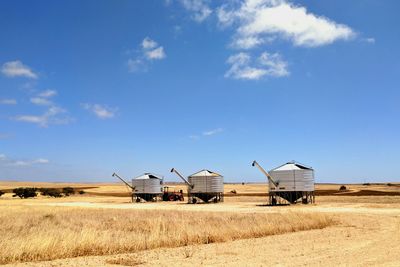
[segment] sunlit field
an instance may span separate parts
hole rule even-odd
[[[247,214],[221,213],[148,211],[87,209],[77,208],[25,207],[0,207],[0,248],[0,263],[6,263],[44,260],[93,255],[113,254],[138,251],[163,247],[173,247],[231,241],[236,239],[255,238],[266,236],[313,229],[321,229],[335,223],[334,218],[325,214],[315,214],[311,215],[300,213],[274,214]]]
[[[265,206],[267,199],[267,184],[225,184],[225,202],[216,204],[198,204],[194,205],[184,202],[167,202],[131,203],[129,190],[120,183],[95,184],[26,183],[0,182],[0,189],[7,192],[0,197],[0,264],[11,264],[26,263],[37,266],[50,266],[62,264],[70,266],[82,266],[89,262],[89,266],[113,264],[130,265],[142,264],[153,265],[166,265],[165,259],[170,258],[180,261],[181,256],[193,265],[216,264],[231,260],[232,250],[236,251],[238,263],[243,264],[247,262],[265,263],[265,258],[258,258],[257,254],[248,259],[246,255],[253,255],[252,245],[258,244],[271,258],[269,247],[274,245],[282,251],[291,255],[286,258],[289,263],[294,263],[302,250],[315,251],[315,242],[324,243],[327,249],[318,253],[330,258],[332,249],[337,247],[350,248],[354,239],[356,249],[366,230],[369,234],[366,246],[380,253],[390,261],[396,259],[391,253],[395,246],[400,228],[400,197],[399,184],[346,185],[346,191],[338,190],[341,185],[331,184],[316,185],[316,204],[273,207]],[[61,188],[69,186],[86,193],[56,198],[39,195],[35,198],[23,199],[12,197],[11,189],[23,186]],[[361,258],[349,258],[344,262],[351,265]],[[173,184],[175,190],[186,189],[184,184]],[[287,240],[295,244],[295,249],[287,249]],[[214,253],[215,261],[209,261],[209,253]],[[320,239],[325,235],[331,236],[327,239]],[[304,244],[304,238],[312,242]],[[379,250],[372,244],[379,244]],[[212,244],[219,244],[216,248]],[[164,261],[158,262],[161,257]]]

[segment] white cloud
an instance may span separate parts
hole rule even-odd
[[[266,68],[267,74],[268,76],[279,77],[288,76],[289,74],[288,70],[287,69],[288,65],[287,62],[283,61],[279,53],[270,54],[267,52],[263,52],[258,59],[260,64]]]
[[[117,108],[111,108],[103,105],[97,104],[91,104],[85,103],[81,106],[85,109],[90,111],[98,117],[98,118],[103,119],[107,119],[115,117],[116,111],[117,113]]]
[[[203,0],[182,0],[180,1],[184,8],[189,11],[193,13],[192,14],[191,18],[197,22],[200,23],[204,21],[206,19],[212,14],[212,10],[211,9],[208,5],[209,1]]]
[[[142,70],[146,70],[146,66],[142,60],[138,59],[128,59],[128,61],[127,63],[129,72],[136,72]]]
[[[376,42],[375,38],[368,38],[364,39],[367,43],[374,44]]]
[[[35,97],[30,98],[30,102],[36,105],[51,106],[53,106],[54,105],[52,101],[48,99],[58,94],[57,93],[57,91],[53,90],[46,90],[40,93]]]
[[[237,54],[233,55],[228,58],[227,63],[231,65],[230,69],[225,73],[225,77],[230,78],[248,80],[257,80],[265,76],[278,77],[288,76],[289,72],[287,69],[287,62],[281,59],[281,57],[278,53],[270,54],[267,52],[263,52],[254,63],[251,57],[248,53],[242,52]]]
[[[54,96],[57,95],[57,91],[53,90],[46,90],[38,94],[39,97],[45,98],[49,98]]]
[[[0,99],[0,104],[7,105],[16,105],[17,103],[18,102],[14,99]]]
[[[223,129],[221,128],[215,128],[217,129],[213,129],[208,131],[203,132],[203,136],[210,136],[223,132]]]
[[[49,159],[39,158],[35,160],[34,159],[33,163],[45,164],[49,163],[49,160],[47,160]]]
[[[278,40],[289,41],[293,46],[306,47],[316,47],[331,44],[340,40],[350,40],[358,34],[350,27],[323,16],[312,13],[304,7],[289,0],[241,0],[225,1],[213,10],[209,6],[210,1],[202,0],[195,1],[185,0],[179,0],[187,10],[198,16],[196,20],[200,23],[215,12],[219,28],[224,29],[230,28],[234,30],[229,47],[242,50],[248,50],[264,46]],[[230,57],[227,62],[232,66],[225,74],[225,76],[237,79],[257,80],[263,77],[283,77],[289,75],[287,62],[283,60],[279,54],[270,54],[265,52],[253,60],[254,54],[250,53],[239,53]],[[367,38],[365,42],[374,43],[374,38]]]
[[[145,37],[142,42],[142,48],[145,49],[152,49],[158,46],[157,42],[156,42],[148,37]]]
[[[19,121],[33,123],[39,124],[43,126],[46,125],[46,120],[43,116],[27,115],[20,115],[13,118],[17,121]]]
[[[18,160],[20,161],[16,161],[11,165],[20,166],[26,166],[30,165],[30,162],[24,161]]]
[[[156,60],[160,60],[165,58],[166,56],[163,46],[161,46],[155,41],[148,37],[145,37],[141,43],[141,48],[139,54],[136,58],[132,58],[128,59],[127,64],[129,72],[146,71],[151,63]]]
[[[47,164],[51,162],[49,160],[44,158],[40,158],[32,160],[24,160],[8,158],[5,154],[0,154],[0,165],[17,166],[21,166],[21,167],[34,165],[37,164]]]
[[[30,102],[33,104],[46,107],[46,111],[40,115],[19,115],[12,118],[17,121],[31,123],[36,124],[42,127],[46,127],[52,124],[67,124],[74,120],[68,116],[66,110],[58,106],[52,101],[49,99],[58,93],[54,90],[47,90],[38,94],[37,96],[30,98]]]
[[[292,41],[294,45],[299,46],[312,47],[330,44],[338,40],[348,40],[355,36],[354,31],[349,27],[343,24],[339,24],[325,17],[315,15],[307,11],[305,7],[295,5],[285,0],[245,0],[242,4],[230,6],[225,5],[219,8],[217,12],[219,21],[222,26],[226,26],[237,25],[236,32],[233,42],[233,46],[245,49],[253,48],[262,44],[271,37],[287,39]]]
[[[38,75],[34,72],[33,72],[31,68],[25,65],[21,62],[21,61],[17,60],[16,61],[12,61],[4,63],[2,66],[1,71],[5,76],[10,77],[24,77],[28,78],[37,79]]]
[[[181,32],[182,34],[183,27],[179,25],[175,25],[174,27],[173,25],[173,31],[176,38]]]
[[[165,58],[165,56],[166,56],[163,48],[162,46],[155,49],[148,51],[145,52],[147,58],[153,60],[157,60]]]
[[[233,9],[233,7],[231,8],[230,9],[228,3],[217,8],[216,13],[219,22],[219,26],[223,28],[225,28],[232,25],[236,19],[235,12]]]
[[[223,128],[216,128],[214,129],[202,132],[203,133],[199,134],[190,135],[189,138],[193,140],[198,140],[202,137],[207,137],[215,135],[220,133],[224,131]]]
[[[52,101],[48,100],[47,98],[37,97],[32,97],[34,98],[30,98],[30,102],[36,105],[41,105],[48,106],[53,104]]]
[[[29,166],[37,164],[48,164],[50,161],[47,159],[40,158],[38,159],[26,161],[24,160],[19,160],[13,161],[12,160],[11,165],[18,166]]]
[[[42,127],[46,127],[51,124],[67,124],[69,123],[73,120],[67,116],[63,115],[63,114],[67,113],[67,111],[57,106],[50,106],[44,114],[40,115],[20,115],[13,118],[13,119],[17,121],[31,123],[36,124]]]
[[[259,45],[263,43],[263,40],[257,37],[251,36],[250,37],[246,37],[234,40],[233,44],[232,42],[232,47],[243,49],[249,49]]]

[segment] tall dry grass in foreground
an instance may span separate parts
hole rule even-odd
[[[111,210],[51,207],[27,207],[15,206],[13,207],[0,207],[0,263],[6,263],[45,260],[80,256],[124,253],[161,247],[174,247],[192,244],[203,244],[247,238],[253,238],[298,231],[323,228],[335,223],[329,215],[304,213],[266,214],[211,213],[199,212]]]

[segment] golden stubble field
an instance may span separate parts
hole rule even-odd
[[[56,187],[70,186],[84,189],[87,194],[54,199],[41,196],[35,199],[14,199],[9,192],[0,198],[0,264],[31,266],[114,266],[158,265],[165,266],[174,264],[187,265],[229,265],[233,266],[254,265],[367,265],[400,266],[400,206],[399,185],[347,185],[347,192],[337,192],[340,185],[317,185],[317,190],[323,195],[317,196],[315,205],[296,205],[281,207],[265,207],[267,184],[225,184],[226,197],[224,203],[192,205],[180,202],[130,203],[126,187],[120,184],[69,184],[0,182],[0,190],[12,189],[19,186]],[[178,184],[175,189],[186,188]],[[230,190],[236,190],[237,194],[230,194]]]

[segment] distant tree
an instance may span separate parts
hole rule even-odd
[[[87,193],[83,190],[81,190],[77,193],[82,194],[80,195]]]
[[[14,193],[13,197],[15,197],[17,196],[21,198],[32,198],[37,196],[37,192],[36,194],[37,188],[33,188],[25,187],[27,188],[19,187],[21,188],[17,188],[13,189],[13,193]]]
[[[62,193],[66,196],[70,196],[69,195],[75,194],[75,192],[73,188],[71,187],[65,187],[62,189]]]
[[[48,195],[49,188],[39,188],[38,191],[39,191],[41,195],[46,196]]]
[[[0,197],[4,194],[6,193],[0,190]]]
[[[343,186],[340,186],[339,190],[342,191],[348,190],[347,189],[345,185],[341,185]]]
[[[43,196],[48,196],[58,198],[63,196],[60,190],[55,188],[40,188],[39,190]]]

